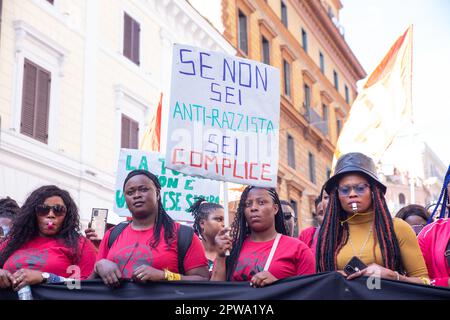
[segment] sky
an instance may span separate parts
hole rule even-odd
[[[402,35],[409,25],[413,23],[413,116],[417,140],[424,140],[443,162],[446,167],[450,164],[450,47],[450,0],[341,0],[343,7],[340,12],[339,21],[345,29],[345,39],[369,76],[398,37]]]

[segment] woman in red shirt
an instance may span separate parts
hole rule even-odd
[[[263,287],[280,279],[300,275],[313,274],[315,267],[314,257],[307,245],[295,238],[287,236],[281,205],[278,195],[274,189],[249,186],[244,191],[241,196],[236,216],[232,226],[232,238],[227,234],[228,228],[222,229],[216,237],[218,251],[211,280],[218,281],[249,281],[253,287]],[[226,250],[231,250],[229,257],[225,258]]]
[[[68,192],[55,186],[43,186],[32,192],[25,202],[15,220],[11,230],[7,237],[2,240],[0,247],[0,288],[11,288],[17,291],[27,285],[33,285],[41,283],[57,282],[65,280],[59,277],[77,279],[87,279],[92,272],[94,266],[96,253],[93,244],[79,233],[80,227],[78,210],[75,203]]]
[[[419,233],[418,238],[419,244],[425,260],[432,283],[433,284],[439,286],[446,286],[450,287],[450,218],[449,214],[450,208],[450,201],[449,197],[450,193],[450,165],[444,179],[444,183],[438,203],[435,208],[428,221],[432,221],[435,214],[440,207],[441,212],[438,220],[428,225]]]
[[[134,170],[129,173],[125,180],[123,189],[127,206],[132,215],[132,220],[109,247],[109,238],[114,228],[107,231],[100,245],[94,272],[99,275],[107,286],[120,286],[120,279],[132,279],[138,282],[165,280],[209,280],[208,265],[204,250],[198,237],[194,234],[192,238],[192,242],[184,258],[183,265],[185,273],[181,275],[178,266],[178,231],[180,224],[173,221],[163,208],[160,195],[161,188],[158,178],[150,172],[143,170]]]

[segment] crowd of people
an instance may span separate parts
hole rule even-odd
[[[296,219],[292,205],[280,199],[276,189],[249,186],[242,192],[234,221],[230,226],[224,226],[224,207],[199,198],[189,209],[194,219],[192,228],[174,221],[164,209],[161,200],[161,186],[157,177],[147,170],[132,170],[124,180],[123,191],[132,219],[109,228],[101,241],[90,226],[82,236],[78,208],[68,192],[52,185],[40,187],[32,192],[21,207],[11,198],[0,199],[0,289],[18,291],[28,285],[59,282],[76,278],[81,280],[99,278],[108,286],[118,287],[124,279],[138,282],[159,281],[246,281],[253,287],[264,287],[284,278],[324,272],[337,272],[348,280],[363,276],[378,276],[384,279],[430,285],[450,287],[450,224],[449,220],[450,166],[446,175],[438,203],[430,215],[423,206],[410,205],[401,209],[393,219],[385,200],[386,186],[378,179],[372,159],[360,153],[348,153],[338,159],[334,173],[324,185],[315,202],[315,217],[319,225],[302,230],[298,238],[294,236]]]

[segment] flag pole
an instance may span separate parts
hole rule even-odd
[[[410,90],[409,95],[411,112],[410,110],[410,132],[411,150],[414,150],[415,141],[414,140],[414,132],[413,105],[412,90],[413,68],[413,26],[411,23],[410,28],[410,38],[411,44],[410,48],[411,52],[411,64],[410,69],[411,67],[410,82]],[[411,161],[411,166],[410,170],[411,174],[410,179],[410,204],[415,204],[415,180],[416,180],[414,167]]]
[[[224,211],[224,224],[225,228],[228,227],[229,227],[229,217],[228,198],[228,182],[224,181],[222,185],[223,193]],[[229,254],[231,253],[227,250],[225,254],[227,256],[231,255]]]

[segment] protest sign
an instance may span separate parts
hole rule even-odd
[[[115,194],[114,211],[120,216],[131,216],[125,202],[125,197],[123,191],[123,184],[126,177],[130,171],[137,169],[143,169],[149,171],[157,176],[161,185],[161,201],[164,208],[167,212],[174,220],[192,222],[193,218],[191,213],[185,211],[194,202],[196,197],[202,196],[209,202],[219,203],[219,198],[220,186],[219,182],[201,178],[202,177],[192,177],[170,169],[165,169],[165,160],[163,156],[156,152],[146,152],[134,149],[121,149],[119,159],[116,182]]]
[[[191,175],[200,176],[212,179],[266,187],[275,187],[277,183],[278,159],[280,75],[279,70],[268,65],[253,61],[184,45],[175,44],[173,51],[173,63],[166,154],[166,167]]]

